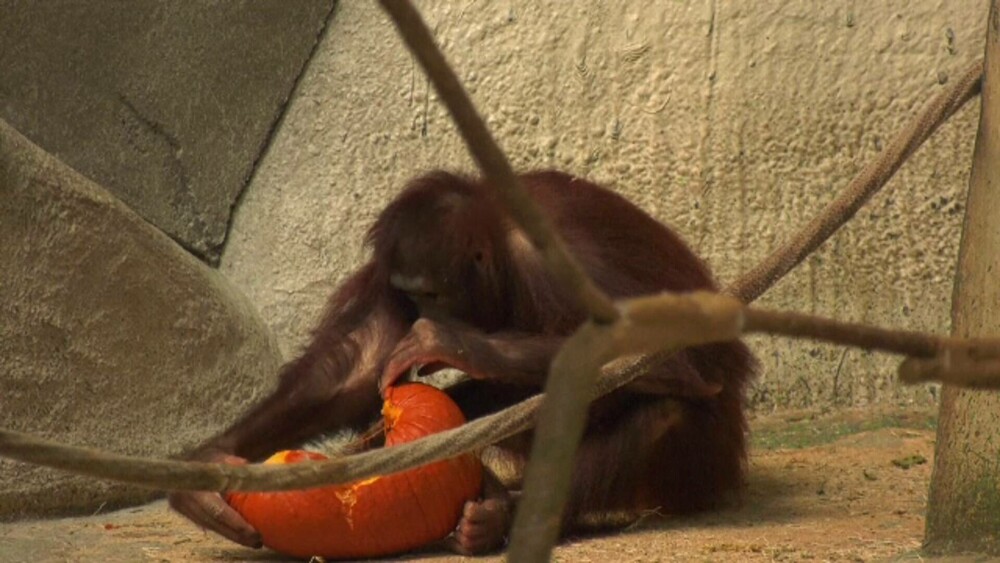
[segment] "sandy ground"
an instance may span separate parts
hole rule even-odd
[[[557,549],[554,560],[570,562],[723,561],[831,561],[918,560],[933,451],[933,414],[928,411],[902,413],[849,411],[832,414],[787,413],[754,419],[755,436],[748,493],[741,506],[693,518],[675,519],[652,515],[629,529],[609,535],[570,539]],[[0,525],[0,561],[46,562],[51,561],[167,562],[182,561],[282,561],[281,557],[266,551],[247,550],[199,531],[158,502],[146,506],[93,516]],[[441,553],[423,553],[400,559],[427,562],[457,561],[461,559]],[[500,557],[481,558],[493,562]]]

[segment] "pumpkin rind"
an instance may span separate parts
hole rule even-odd
[[[477,497],[481,489],[482,467],[475,455],[467,454],[402,472],[346,484],[297,491],[229,493],[226,500],[261,534],[264,545],[276,551],[302,558],[317,556],[332,558],[376,557],[408,551],[447,536],[457,524],[466,501]],[[464,415],[445,393],[433,387],[418,383],[407,383],[386,390],[383,411],[386,429],[386,448],[464,424]],[[294,463],[327,458],[321,454],[287,449],[274,455],[264,463]]]

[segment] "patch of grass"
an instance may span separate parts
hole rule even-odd
[[[753,448],[766,450],[781,449],[798,449],[826,444],[852,434],[886,428],[904,428],[920,430],[936,430],[937,416],[933,411],[920,410],[913,412],[902,412],[873,415],[867,418],[862,414],[855,413],[851,415],[837,414],[829,415],[817,414],[796,419],[777,422],[771,421],[764,424],[754,426],[751,442]]]

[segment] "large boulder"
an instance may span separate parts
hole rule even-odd
[[[280,361],[275,341],[249,302],[229,283],[104,190],[33,144],[4,122],[0,125],[0,426],[75,444],[143,456],[171,456],[216,432],[269,387]],[[0,520],[30,515],[89,512],[149,499],[153,491],[75,476],[0,459]]]

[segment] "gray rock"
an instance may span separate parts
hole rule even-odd
[[[104,190],[31,143],[9,125],[0,121],[0,358],[0,427],[35,433],[69,443],[143,456],[164,456],[179,453],[221,429],[238,412],[272,385],[280,360],[274,339],[248,301],[215,271],[207,267]],[[149,499],[155,492],[60,473],[0,459],[0,520],[29,515],[83,512]]]
[[[0,116],[48,151],[111,191],[143,216],[190,249],[213,263],[225,238],[231,209],[241,192],[334,5],[334,0],[193,2],[161,0],[57,0],[44,2],[0,0]]]

